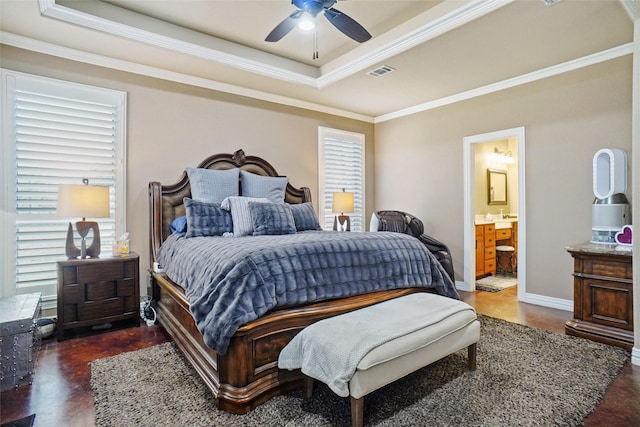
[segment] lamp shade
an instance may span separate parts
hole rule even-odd
[[[350,192],[333,192],[332,211],[334,213],[354,213],[354,193]]]
[[[110,217],[109,200],[109,188],[104,186],[83,185],[69,184],[63,184],[59,186],[58,194],[57,209],[56,214],[63,217],[102,218]]]

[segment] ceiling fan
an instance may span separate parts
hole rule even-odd
[[[338,0],[292,0],[291,3],[298,9],[286,18],[272,30],[264,41],[271,42],[277,42],[290,32],[300,21],[305,12],[314,18],[321,12],[323,12],[328,21],[336,27],[340,31],[352,39],[360,43],[370,40],[371,36],[366,29],[357,22],[347,15],[332,7]]]

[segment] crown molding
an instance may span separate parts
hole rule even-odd
[[[511,88],[571,71],[634,53],[634,43],[632,42],[626,44],[622,45],[552,66],[498,82],[476,88],[414,106],[376,117],[373,123],[379,123],[429,110],[492,93]]]
[[[120,12],[120,8],[101,2],[98,8],[94,7],[91,13],[58,4],[53,0],[39,0],[41,14],[50,18],[121,37],[196,57],[205,59],[242,70],[293,83],[315,87],[318,73],[317,68],[251,48],[209,36],[164,22],[159,25],[153,18],[145,17],[143,19],[154,22],[156,28],[171,27],[171,36],[154,31],[150,31],[105,17],[116,15],[115,11]],[[93,6],[97,4],[78,2],[77,6]],[[143,17],[136,13],[127,11],[126,15],[134,17]],[[104,16],[99,16],[97,8],[104,12]]]
[[[396,55],[478,18],[510,3],[515,0],[478,0],[446,2],[415,17],[411,21],[374,39],[320,68],[312,66],[203,34],[181,27],[149,18],[105,3],[89,2],[76,2],[77,9],[58,4],[55,0],[38,0],[41,14],[47,17],[192,56],[201,58],[246,71],[287,82],[321,89]],[[150,31],[125,23],[127,16],[154,22],[156,31]],[[156,30],[164,26],[173,30],[162,35]],[[88,11],[80,10],[81,6]],[[117,15],[120,21],[114,20]]]
[[[445,97],[376,117],[369,116],[288,97],[286,97],[202,78],[102,56],[60,46],[1,31],[0,32],[0,43],[10,46],[80,62],[112,69],[204,88],[279,104],[343,117],[370,123],[380,123],[467,100],[532,82],[631,54],[634,50],[634,43],[632,42],[516,77]]]
[[[405,31],[403,24],[396,29],[387,33],[391,35],[397,33],[391,40],[372,50],[364,45],[322,67],[320,75],[317,80],[320,89],[356,73],[374,66],[391,57],[399,54],[494,11],[510,3],[515,0],[474,0],[457,6],[449,12],[435,19],[430,19],[424,24],[413,30]],[[413,19],[419,21],[430,15],[432,11],[428,11]],[[347,57],[356,54],[354,58],[342,65],[337,65]],[[379,37],[384,38],[385,34]]]
[[[64,47],[6,32],[0,31],[0,43],[5,45],[79,62],[125,72],[194,86],[283,105],[357,120],[373,124],[374,117],[323,105],[261,91],[246,88],[209,79],[202,78],[149,66],[112,58]]]
[[[625,10],[629,16],[632,21],[634,21],[640,17],[640,0],[619,0]]]

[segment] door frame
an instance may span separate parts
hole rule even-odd
[[[517,204],[518,220],[518,248],[517,252],[518,282],[517,297],[518,301],[524,301],[526,292],[526,219],[525,162],[525,127],[518,127],[463,137],[464,205],[464,288],[459,289],[475,292],[475,200],[474,181],[475,177],[474,144],[490,142],[500,140],[515,138],[517,146],[518,185],[518,200]]]

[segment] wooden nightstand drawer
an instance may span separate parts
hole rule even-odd
[[[111,299],[100,301],[89,301],[79,304],[77,308],[78,312],[78,322],[87,321],[96,319],[100,319],[102,323],[105,317],[117,316],[118,315],[124,313],[124,304],[122,298],[111,298]]]
[[[87,301],[103,300],[116,297],[117,295],[116,291],[117,287],[117,283],[114,281],[109,281],[107,282],[101,282],[87,283],[85,286],[85,295]]]
[[[102,281],[118,280],[124,277],[123,270],[123,263],[113,263],[111,264],[97,264],[77,267],[77,281],[80,283],[86,283]]]
[[[81,327],[97,325],[119,320],[132,319],[138,326],[140,321],[139,312],[140,293],[139,288],[139,258],[137,254],[133,253],[127,256],[110,257],[96,259],[74,259],[58,262],[58,340],[64,339],[65,330]]]

